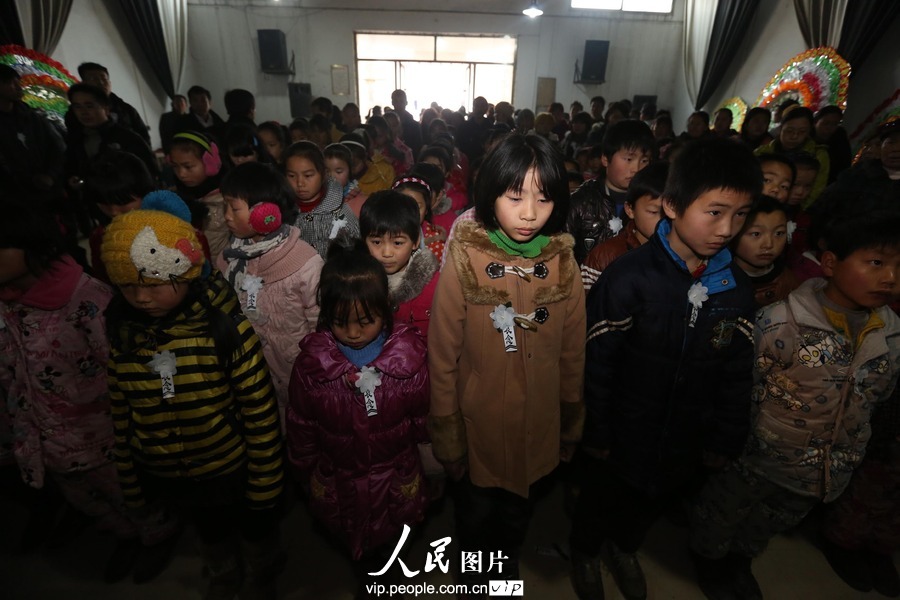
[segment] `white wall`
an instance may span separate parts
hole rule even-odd
[[[674,14],[664,16],[601,13],[614,18],[548,16],[532,20],[520,15],[361,10],[354,11],[272,6],[235,6],[200,0],[195,0],[189,5],[190,55],[182,87],[197,83],[211,90],[215,104],[220,108],[222,95],[227,89],[241,87],[257,92],[257,121],[273,118],[285,123],[290,117],[286,83],[290,80],[311,83],[313,96],[327,96],[339,105],[356,100],[356,76],[354,60],[354,31],[390,31],[442,33],[505,34],[518,36],[518,51],[513,100],[515,107],[535,107],[537,77],[557,77],[557,99],[567,105],[576,98],[586,104],[593,95],[603,95],[609,100],[641,94],[657,94],[663,106],[674,96],[677,85],[675,64],[680,58],[683,0],[676,0]],[[286,33],[288,50],[296,52],[296,76],[265,75],[260,72],[256,29],[278,28]],[[586,39],[611,40],[606,84],[585,86],[572,84],[575,60],[582,62]],[[349,64],[351,71],[351,96],[331,96],[331,64]]]
[[[61,63],[77,78],[77,66],[83,62],[97,62],[106,66],[110,73],[112,91],[134,107],[151,128],[151,140],[155,147],[159,147],[158,125],[160,116],[168,107],[168,100],[144,56],[134,42],[128,22],[111,0],[79,0],[73,3],[67,23],[59,43],[51,57]]]

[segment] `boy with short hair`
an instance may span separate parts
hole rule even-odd
[[[788,203],[793,183],[796,177],[796,168],[792,160],[782,155],[776,154],[769,154],[758,157],[763,175],[763,194],[774,198],[782,203]]]
[[[756,346],[751,433],[740,459],[710,479],[693,511],[691,543],[695,556],[700,586],[708,598],[763,598],[751,569],[751,560],[762,552],[771,536],[796,525],[816,504],[833,502],[845,489],[865,453],[871,434],[870,413],[890,397],[900,371],[900,320],[886,305],[897,293],[900,268],[900,214],[895,208],[835,213],[823,230],[825,246],[821,261],[825,278],[808,279],[784,301],[768,306],[760,312],[754,332]]]
[[[593,246],[615,235],[608,227],[610,219],[623,214],[623,207],[629,184],[636,173],[651,162],[655,148],[655,142],[652,132],[647,124],[636,120],[624,120],[611,125],[603,138],[601,162],[606,171],[605,178],[591,180],[582,185],[571,197],[571,205],[565,230],[575,237],[575,260],[581,264]]]
[[[797,209],[805,203],[811,192],[820,168],[820,164],[816,158],[810,154],[806,153],[802,153],[793,159],[794,165],[796,169],[796,175],[786,204]]]
[[[587,298],[588,332],[586,348],[585,400],[588,411],[583,440],[587,465],[575,513],[571,539],[574,587],[581,600],[603,599],[598,556],[603,553],[620,589],[628,600],[646,598],[646,582],[635,555],[653,521],[704,468],[721,468],[729,458],[739,456],[748,430],[753,351],[751,331],[755,308],[748,278],[734,266],[727,245],[741,229],[762,182],[761,171],[750,150],[736,142],[712,137],[686,145],[670,168],[662,200],[665,217],[649,242],[615,260],[601,275]]]

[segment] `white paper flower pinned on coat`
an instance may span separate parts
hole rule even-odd
[[[692,306],[691,319],[690,317],[689,327],[694,327],[699,314],[699,310],[705,301],[709,298],[708,293],[709,289],[699,281],[695,281],[690,287],[687,294],[689,302]]]
[[[609,229],[611,230],[614,235],[619,233],[623,227],[623,223],[620,217],[616,216],[609,220],[608,225]]]
[[[514,319],[518,313],[510,306],[498,305],[490,314],[494,327],[499,330],[503,330],[510,327],[513,327],[515,323]]]
[[[792,237],[797,228],[796,222],[792,221],[788,221],[786,225],[786,234],[787,242],[790,243],[792,242]]]

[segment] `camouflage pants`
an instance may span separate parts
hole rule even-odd
[[[798,524],[809,511],[820,502],[817,498],[800,496],[748,471],[739,460],[732,463],[724,470],[710,477],[692,511],[691,520],[691,548],[702,556],[713,559],[722,558],[730,552],[752,557],[759,555],[765,548],[769,540],[777,534]]]

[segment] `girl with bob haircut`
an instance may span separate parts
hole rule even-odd
[[[457,536],[464,551],[504,551],[504,577],[518,579],[518,557],[531,515],[534,486],[562,461],[568,461],[581,435],[584,418],[582,391],[585,333],[584,294],[573,252],[574,238],[562,232],[570,199],[562,154],[554,144],[538,136],[509,135],[486,158],[475,183],[475,220],[458,220],[447,250],[448,256],[436,290],[429,329],[429,368],[432,379],[429,425],[435,454],[457,486]]]

